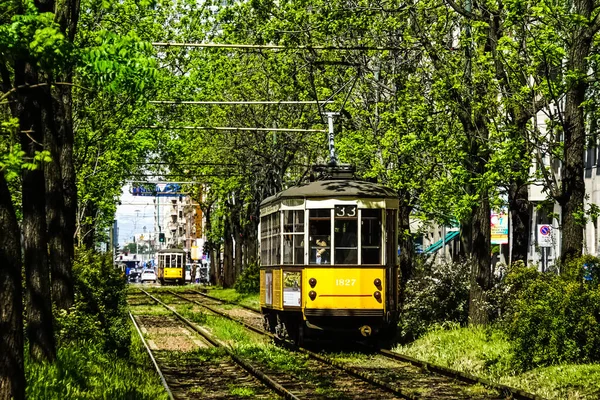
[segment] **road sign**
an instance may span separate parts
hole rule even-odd
[[[545,224],[538,224],[537,227],[538,232],[537,237],[537,243],[539,247],[553,247],[552,238],[552,226]]]

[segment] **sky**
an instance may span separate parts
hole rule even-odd
[[[144,233],[144,227],[146,227],[145,233],[154,232],[154,226],[155,206],[153,202],[154,197],[150,196],[134,196],[129,193],[130,184],[122,187],[122,194],[120,198],[121,205],[118,205],[115,218],[118,222],[119,235],[118,242],[121,247],[126,244],[132,242],[134,234]]]

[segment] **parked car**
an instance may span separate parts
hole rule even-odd
[[[127,277],[129,282],[132,283],[139,282],[140,277],[141,273],[141,270],[136,269],[132,268],[129,272],[128,277]]]
[[[156,272],[152,269],[144,269],[141,275],[141,279],[140,279],[142,283],[152,281],[150,282],[156,283],[157,279]]]

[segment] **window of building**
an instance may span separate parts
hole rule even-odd
[[[382,231],[381,222],[382,224],[381,209],[362,209],[361,212],[362,215],[361,220],[361,264],[381,264],[381,253]]]
[[[309,264],[331,264],[331,209],[315,209],[309,211],[309,241],[310,245],[309,254]]]
[[[353,205],[351,206],[335,206],[334,213],[335,245],[334,249],[335,259],[335,264],[358,264],[358,216],[357,207]]]
[[[283,228],[283,264],[304,264],[304,210],[287,210],[283,212],[284,223]]]

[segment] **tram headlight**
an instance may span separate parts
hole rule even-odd
[[[374,285],[379,289],[381,289],[381,285],[382,285],[381,279],[377,278],[374,281]]]
[[[379,291],[375,291],[373,295],[377,301],[381,302],[381,292]]]
[[[313,290],[312,289],[309,293],[309,296],[311,300],[315,300],[315,299],[317,295],[317,293]]]
[[[309,286],[310,284],[311,288],[314,288],[316,286],[317,282],[318,281],[314,278],[310,278],[309,281]]]

